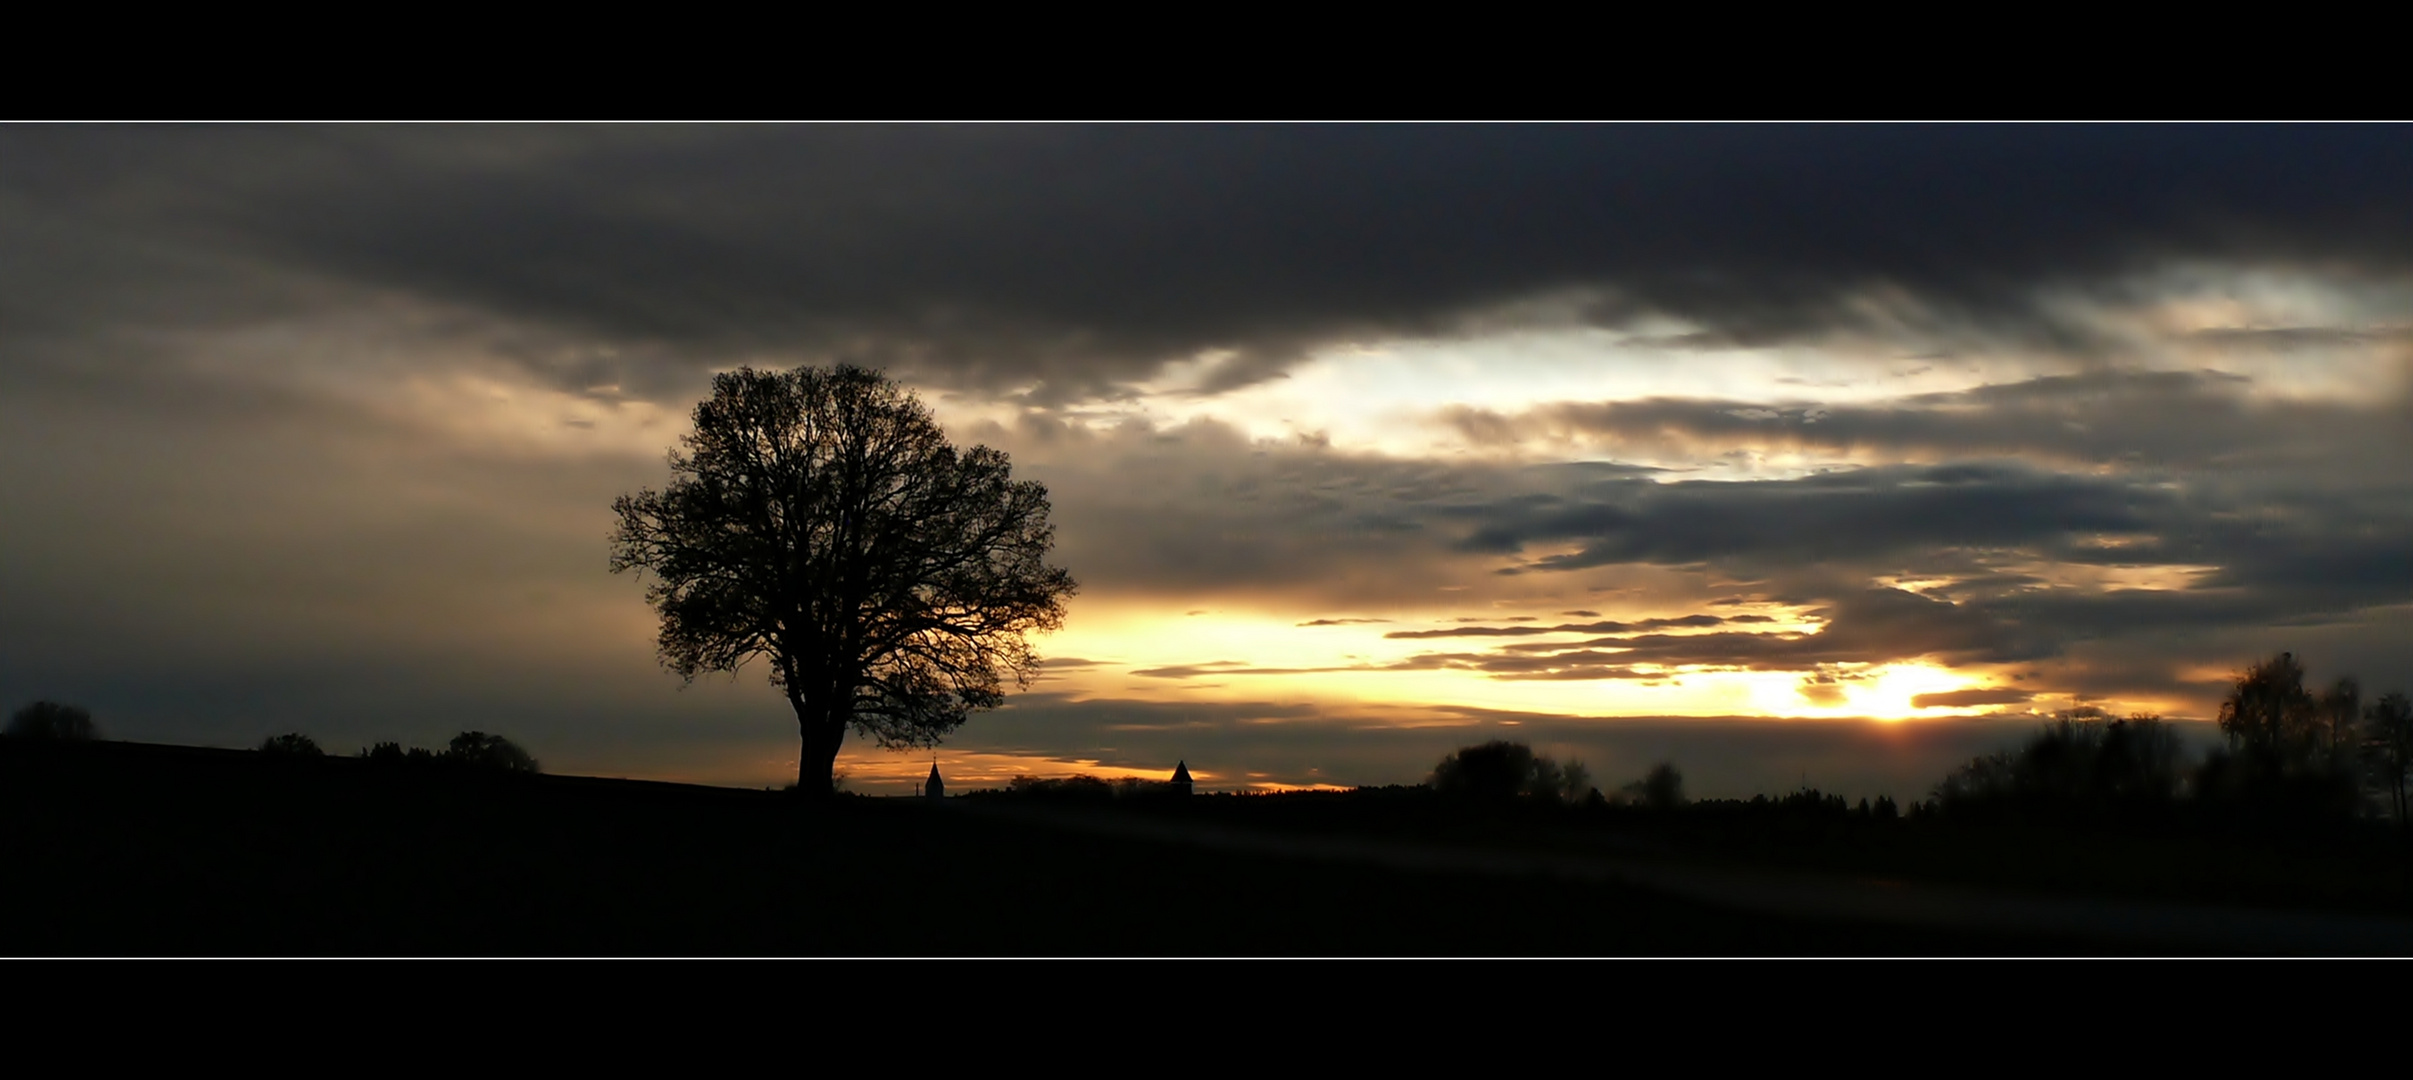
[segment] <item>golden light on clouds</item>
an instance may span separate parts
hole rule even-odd
[[[1083,663],[1048,672],[1045,689],[1088,696],[1156,701],[1298,701],[1329,705],[1434,705],[1580,716],[1770,716],[1915,718],[1967,711],[1911,704],[1917,695],[1981,689],[1984,679],[1928,662],[1824,665],[1814,670],[1750,670],[1708,665],[1635,663],[1617,677],[1554,677],[1547,671],[1501,673],[1474,667],[1501,642],[1577,645],[1597,634],[1567,631],[1503,637],[1387,638],[1387,632],[1449,626],[1453,619],[1361,619],[1306,626],[1294,616],[1222,610],[1170,616],[1143,605],[1076,618],[1044,644],[1043,654],[1075,658]],[[1761,632],[1782,635],[1816,632],[1822,624],[1794,612],[1776,623],[1754,624]],[[1622,648],[1605,641],[1581,651],[1614,657]],[[1511,616],[1498,625],[1519,626]]]

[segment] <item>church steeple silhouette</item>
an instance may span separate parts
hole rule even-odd
[[[1177,763],[1177,768],[1170,781],[1174,793],[1178,795],[1191,795],[1193,787],[1192,778],[1186,768],[1186,759]]]
[[[928,778],[924,785],[924,797],[931,799],[942,799],[944,795],[944,787],[937,763],[934,759]]]

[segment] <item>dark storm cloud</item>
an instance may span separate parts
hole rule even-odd
[[[1850,592],[1808,614],[1826,623],[1817,633],[1720,631],[1696,634],[1633,633],[1572,643],[1512,643],[1484,656],[1452,656],[1449,665],[1513,676],[1564,678],[1637,678],[1633,665],[1707,667],[1730,670],[1797,670],[1831,663],[1885,663],[1928,657],[1951,663],[2015,661],[2050,653],[2051,644],[2021,633],[2017,625],[1975,604],[1957,604],[1898,589],[1878,588]]]
[[[2278,350],[2289,350],[2303,346],[2380,344],[2413,341],[2413,328],[2399,327],[2353,328],[2317,327],[2277,327],[2257,328],[2217,327],[2191,331],[2189,337],[2226,346],[2254,346]]]
[[[1101,433],[1045,420],[1014,427],[972,428],[969,437],[1011,449],[1017,473],[1046,483],[1056,507],[1061,559],[1087,586],[1133,595],[1282,594],[1294,600],[1332,600],[1329,610],[1350,610],[1358,599],[1394,600],[1411,592],[1426,596],[1457,574],[1446,564],[1462,561],[1432,535],[1437,528],[1460,529],[1436,507],[1478,505],[1525,482],[1496,468],[1346,454],[1307,444],[1268,448],[1225,425],[1204,421],[1163,429],[1134,424]]]
[[[1749,343],[1855,325],[1871,290],[1905,297],[1932,319],[2002,326],[2069,344],[2082,334],[2037,305],[2038,288],[2089,284],[2175,260],[2295,261],[2375,276],[2403,273],[2413,245],[2400,194],[2413,185],[2413,144],[2391,128],[2320,126],[1220,126],[26,128],[0,133],[0,220],[23,271],[6,275],[12,325],[70,327],[135,318],[217,325],[312,303],[316,287],[396,294],[633,350],[675,367],[770,353],[885,360],[945,381],[1099,394],[1168,360],[1223,349],[1208,390],[1272,376],[1302,349],[1337,340],[1447,331],[1488,309],[1571,290],[1590,295],[1594,321],[1668,312],[1709,326],[1702,340]],[[527,360],[564,383],[646,377],[629,356],[567,356],[538,337]],[[281,282],[273,292],[219,287],[229,276]]]
[[[1545,506],[1528,502],[1487,507],[1480,524],[1459,542],[1463,551],[1511,554],[1543,542],[1576,543],[1579,550],[1535,558],[1524,565],[1532,570],[1571,570],[1622,563],[1680,564],[1764,560],[1787,563],[1862,558],[1893,551],[1955,546],[2008,546],[2081,533],[2145,533],[2172,496],[2148,486],[2111,479],[2051,473],[2007,461],[1934,466],[1896,466],[1847,470],[1788,480],[1729,482],[1611,482],[1592,485],[1581,500]]]

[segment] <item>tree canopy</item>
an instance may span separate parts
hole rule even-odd
[[[1590,774],[1583,764],[1572,760],[1563,765],[1521,743],[1501,740],[1462,748],[1441,759],[1426,782],[1435,791],[1487,800],[1504,800],[1521,797],[1545,801],[1577,801],[1591,790]]]
[[[2315,697],[2304,688],[2305,669],[2292,653],[2284,652],[2253,665],[2238,675],[2218,715],[2219,727],[2232,745],[2249,754],[2276,762],[2294,759],[2319,745],[2323,727]]]
[[[721,373],[693,414],[694,428],[670,454],[671,483],[617,499],[610,569],[652,574],[646,596],[660,616],[659,653],[664,665],[687,680],[764,658],[772,682],[787,696],[800,727],[799,791],[828,793],[837,753],[851,729],[889,748],[932,747],[976,710],[1001,705],[1006,681],[1025,686],[1038,665],[1027,634],[1059,628],[1074,579],[1044,561],[1054,541],[1045,487],[1011,478],[1007,455],[983,445],[959,452],[915,395],[877,372],[843,366]]]
[[[275,735],[265,738],[259,749],[262,753],[313,758],[325,756],[322,748],[307,735],[298,732]]]
[[[2120,720],[2093,706],[2080,706],[2060,713],[2016,750],[1995,751],[1972,760],[1939,783],[1932,793],[1939,803],[1954,810],[2044,808],[2076,812],[2160,807],[2178,797],[2185,781],[2185,750],[2175,729],[2156,715],[2139,713]]]
[[[450,741],[444,757],[463,764],[512,772],[536,773],[541,771],[539,763],[522,748],[502,736],[476,731],[464,731]]]
[[[5,732],[11,737],[35,740],[70,741],[90,741],[100,736],[89,712],[83,708],[44,700],[31,703],[17,710],[10,719]]]

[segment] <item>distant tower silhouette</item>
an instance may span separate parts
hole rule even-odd
[[[1186,768],[1186,760],[1179,761],[1170,782],[1174,794],[1184,796],[1192,794],[1193,782],[1191,777]]]
[[[934,759],[930,773],[924,785],[924,797],[931,799],[942,799],[944,795],[944,787],[937,764]]]

